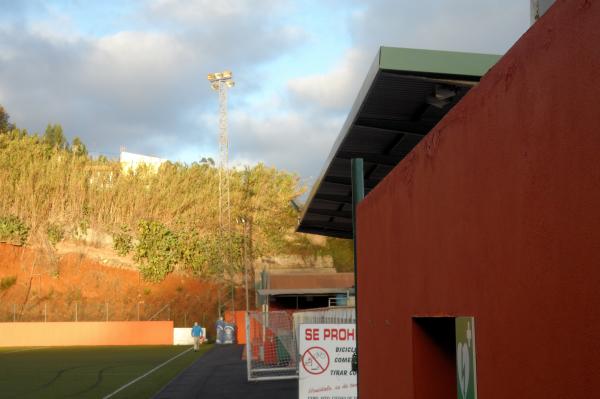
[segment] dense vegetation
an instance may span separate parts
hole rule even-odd
[[[297,176],[261,164],[230,172],[231,204],[231,227],[228,232],[219,229],[218,210],[218,171],[212,162],[205,160],[189,164],[167,162],[156,171],[142,167],[132,172],[123,172],[118,161],[90,157],[83,142],[77,136],[69,144],[60,125],[48,125],[43,135],[31,134],[11,124],[6,113],[0,106],[0,241],[21,245],[45,241],[55,245],[63,239],[82,239],[90,228],[113,235],[114,250],[121,255],[132,253],[144,278],[157,282],[176,269],[186,270],[207,277],[222,275],[223,269],[230,277],[242,269],[244,260],[249,261],[263,255],[298,254],[305,256],[333,254],[334,262],[339,269],[348,269],[351,265],[351,244],[335,240],[322,247],[311,245],[303,235],[292,233],[299,213],[290,203],[302,193]]]

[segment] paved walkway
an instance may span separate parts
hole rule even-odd
[[[157,394],[154,399],[181,399],[185,398],[220,399],[298,399],[298,380],[288,380],[252,382],[247,382],[246,362],[241,360],[243,345],[217,345],[186,369]]]

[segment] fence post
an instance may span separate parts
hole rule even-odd
[[[108,303],[106,300],[105,305],[106,320],[108,323]]]
[[[78,319],[78,304],[79,303],[75,302],[75,320],[77,323]]]
[[[47,303],[44,303],[44,322],[47,322]]]
[[[247,370],[247,380],[250,381],[252,376],[251,373],[252,356],[252,352],[250,347],[252,343],[251,343],[250,339],[251,335],[250,322],[250,313],[247,309],[245,317],[246,324],[245,329],[246,327],[246,344]]]
[[[13,322],[16,322],[16,304],[13,304]]]

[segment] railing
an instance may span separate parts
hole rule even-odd
[[[354,307],[343,307],[339,307],[307,310],[295,312],[293,315],[293,320],[295,329],[296,331],[300,324],[337,324],[356,323],[356,313]]]
[[[148,304],[142,301],[126,303],[96,302],[81,301],[73,301],[60,304],[54,303],[38,303],[32,304],[0,303],[0,322],[53,322],[76,321],[138,321],[155,320],[159,321],[172,320],[170,303]],[[187,324],[187,314],[180,316],[183,325]]]

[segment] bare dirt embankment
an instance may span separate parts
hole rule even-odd
[[[46,251],[0,243],[0,321],[44,321],[59,321],[82,320],[107,320],[123,320],[148,320],[154,316],[155,320],[174,320],[176,326],[188,326],[196,320],[208,326],[213,324],[216,314],[218,290],[215,286],[192,276],[173,273],[160,283],[145,283],[135,269],[122,265],[112,265],[105,260],[101,263],[81,252],[57,254]]]

